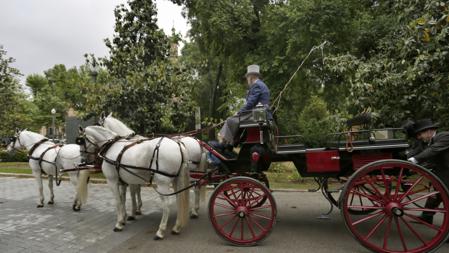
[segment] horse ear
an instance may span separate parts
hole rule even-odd
[[[102,111],[100,115],[100,119],[104,119],[106,114],[105,111]]]
[[[80,124],[79,126],[79,134],[83,134],[84,133],[84,129]]]
[[[108,116],[108,117],[112,117],[112,112],[110,112]]]
[[[18,134],[20,131],[20,129],[18,128],[15,129],[16,134]]]

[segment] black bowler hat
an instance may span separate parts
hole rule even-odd
[[[417,134],[423,131],[430,129],[437,129],[439,125],[438,123],[433,123],[431,119],[425,118],[427,119],[423,119],[416,121],[415,126],[415,134]]]

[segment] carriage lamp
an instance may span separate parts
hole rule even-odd
[[[266,122],[267,118],[267,112],[265,106],[260,103],[258,103],[255,108],[252,112],[253,119],[260,124]]]
[[[56,109],[54,108],[51,109],[52,119],[52,125],[51,129],[52,129],[51,133],[51,137],[54,141],[55,137],[55,119]]]

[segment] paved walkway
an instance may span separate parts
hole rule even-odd
[[[0,253],[27,252],[43,252],[47,253],[60,252],[68,253],[73,252],[106,252],[124,242],[137,232],[145,228],[145,220],[152,216],[160,217],[159,198],[151,189],[142,189],[142,197],[145,201],[143,208],[144,216],[137,222],[133,222],[120,233],[112,232],[116,219],[113,199],[108,187],[103,184],[93,184],[89,186],[89,198],[88,203],[79,213],[73,212],[71,208],[74,196],[74,190],[69,182],[63,181],[59,187],[54,186],[55,198],[55,205],[51,206],[46,204],[44,208],[36,208],[37,198],[37,187],[34,179],[26,178],[19,178],[2,177],[0,181]],[[44,184],[44,193],[47,203],[49,194],[48,187]]]
[[[48,253],[99,252],[120,253],[124,252],[141,253],[153,252],[200,253],[263,253],[267,252],[316,253],[369,253],[349,233],[345,227],[339,211],[335,210],[330,216],[329,220],[316,219],[319,214],[327,210],[328,205],[320,193],[274,192],[278,208],[277,223],[271,235],[256,247],[235,247],[228,244],[215,234],[207,216],[204,206],[200,212],[200,219],[192,220],[183,232],[177,236],[168,234],[163,241],[154,241],[153,237],[158,227],[161,216],[159,196],[151,189],[145,187],[142,191],[144,215],[138,217],[137,221],[129,222],[121,233],[112,232],[116,218],[113,197],[106,184],[90,184],[88,204],[78,213],[72,211],[71,207],[75,189],[65,180],[60,186],[55,188],[55,205],[36,209],[37,195],[35,180],[30,178],[22,178],[0,177],[0,253],[31,252],[43,252]],[[175,221],[174,202],[172,198],[172,211],[168,226],[170,230]],[[449,252],[449,243],[438,249],[438,252]],[[48,200],[48,189],[45,184],[44,189]]]

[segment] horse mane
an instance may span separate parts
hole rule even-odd
[[[123,137],[126,136],[130,136],[135,134],[136,133],[125,124],[121,121],[115,118],[110,115],[108,115],[104,120],[103,126],[104,124],[105,128],[107,123],[108,127],[106,128],[110,129],[115,132],[119,135]]]
[[[99,142],[108,140],[113,139],[119,136],[119,135],[112,131],[104,127],[100,126],[89,126],[85,128],[85,131],[86,135],[92,136],[96,141],[100,141]]]

